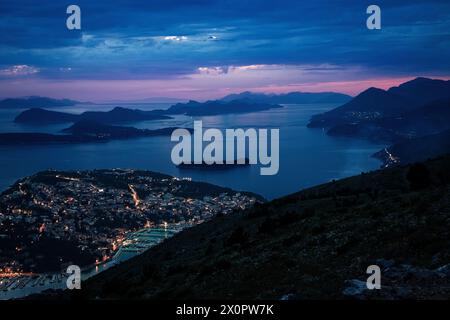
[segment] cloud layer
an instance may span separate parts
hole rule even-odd
[[[450,3],[446,1],[377,1],[382,10],[382,30],[370,31],[365,26],[367,4],[360,1],[257,1],[211,0],[179,1],[163,0],[139,1],[77,1],[82,13],[82,30],[70,32],[65,26],[66,4],[53,1],[17,1],[5,0],[0,3],[0,29],[2,33],[0,44],[0,96],[19,94],[11,82],[38,85],[50,94],[57,83],[72,83],[74,90],[70,97],[86,94],[81,84],[86,80],[99,85],[119,81],[128,85],[134,83],[136,90],[145,96],[166,95],[188,95],[210,97],[232,89],[278,90],[308,86],[320,88],[319,83],[347,83],[370,80],[385,81],[419,75],[450,76]],[[335,85],[348,92],[352,88]],[[25,95],[33,88],[23,88]],[[95,94],[89,92],[88,96],[95,99]],[[147,85],[158,86],[158,91]]]

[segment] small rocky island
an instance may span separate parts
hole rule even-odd
[[[182,163],[176,166],[180,169],[193,170],[223,170],[249,166],[250,162],[248,158],[246,158],[241,160],[234,160],[233,163],[227,163],[224,159],[221,164],[215,162],[209,163],[203,160],[201,163]]]

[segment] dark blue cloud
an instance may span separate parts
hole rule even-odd
[[[79,1],[73,2],[39,1],[19,1],[3,0],[0,4],[0,69],[13,65],[27,65],[39,68],[40,76],[52,78],[111,79],[131,79],[179,77],[192,73],[200,66],[217,66],[262,64],[315,65],[329,64],[342,68],[355,65],[370,69],[373,75],[415,74],[450,74],[450,3],[446,1],[376,1],[382,9],[382,31],[368,31],[365,26],[367,2],[362,1],[300,1],[220,0],[172,1],[168,0],[132,1]],[[82,31],[70,31],[65,28],[66,6],[73,3],[80,5],[82,12]]]

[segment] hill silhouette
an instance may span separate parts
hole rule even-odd
[[[330,299],[355,297],[365,299],[450,298],[450,205],[450,156],[444,156],[419,165],[398,167],[367,173],[315,187],[257,206],[252,209],[225,216],[219,216],[210,221],[184,231],[141,255],[98,275],[84,283],[82,290],[70,294],[74,298],[89,299],[174,299]],[[365,283],[367,266],[377,263],[383,271],[382,285],[385,290],[366,290],[358,284]]]

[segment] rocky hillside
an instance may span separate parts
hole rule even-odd
[[[84,283],[81,291],[74,293],[76,298],[123,298],[152,299],[159,298],[294,299],[369,298],[450,298],[450,155],[439,158],[411,166],[397,167],[360,175],[308,189],[236,214],[219,216],[208,222],[184,231],[142,255],[99,275]],[[382,270],[382,290],[365,290],[366,269],[371,264],[378,264]]]
[[[367,123],[372,124],[373,121],[378,121],[384,118],[396,117],[403,116],[403,114],[432,103],[439,100],[444,101],[450,99],[450,81],[424,78],[416,78],[416,79],[406,82],[397,87],[393,87],[387,90],[372,88],[367,89],[345,104],[339,107],[324,113],[313,116],[308,126],[311,127],[330,128],[341,125],[348,124],[363,124]]]

